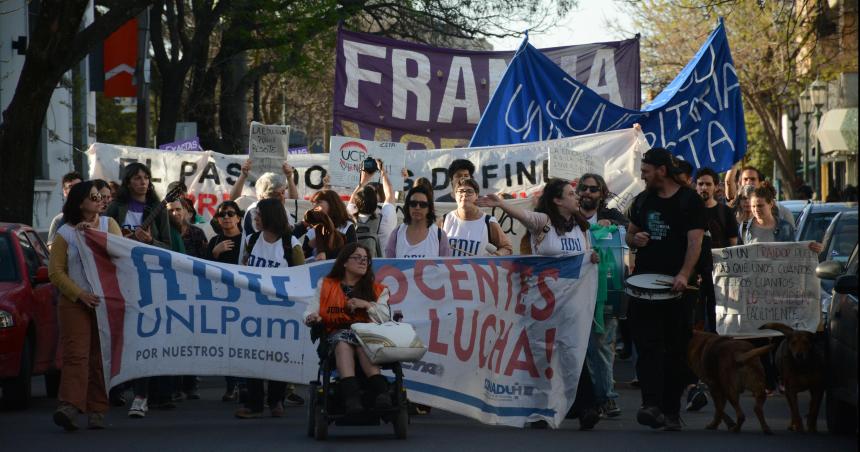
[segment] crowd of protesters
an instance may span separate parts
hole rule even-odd
[[[671,302],[658,304],[629,301],[622,310],[597,302],[577,396],[568,417],[578,417],[581,429],[592,429],[602,417],[620,416],[613,372],[615,358],[635,358],[636,384],[642,391],[642,407],[635,416],[641,425],[680,431],[680,397],[688,387],[687,410],[699,410],[706,402],[703,386],[690,379],[683,357],[692,328],[716,331],[715,300],[709,249],[744,244],[793,240],[792,214],[775,202],[775,191],[756,168],[747,166],[729,173],[723,185],[718,174],[709,168],[694,169],[659,147],[645,153],[641,170],[647,189],[634,199],[625,213],[607,206],[613,196],[600,174],[584,174],[574,183],[556,178],[546,181],[533,209],[526,210],[504,200],[500,193],[481,195],[472,161],[456,159],[447,170],[450,192],[434,198],[433,187],[426,178],[419,178],[403,197],[402,223],[397,223],[396,195],[382,161],[377,161],[379,182],[372,182],[374,174],[364,171],[348,202],[327,187],[309,197],[313,207],[300,218],[291,217],[284,202],[298,197],[292,167],[284,162],[282,174],[264,173],[254,181],[255,199],[243,210],[235,200],[218,204],[212,222],[202,222],[179,181],[170,185],[169,191],[179,195],[163,202],[153,187],[151,170],[140,162],[125,166],[120,184],[100,180],[86,181],[75,171],[63,177],[64,208],[51,223],[48,241],[51,250],[50,277],[60,291],[59,312],[63,365],[55,423],[69,431],[77,429],[77,413],[87,413],[89,428],[102,429],[109,405],[126,406],[125,390],[134,392],[128,416],[142,418],[153,408],[172,409],[180,400],[200,398],[196,376],[166,376],[142,378],[106,393],[94,309],[100,301],[87,282],[74,235],[78,229],[93,228],[202,259],[259,267],[289,267],[320,260],[335,260],[335,267],[322,285],[319,303],[352,303],[373,317],[388,318],[380,309],[388,290],[372,281],[373,257],[404,258],[511,255],[514,247],[496,218],[481,211],[482,207],[497,208],[524,225],[527,233],[519,245],[521,253],[551,256],[583,255],[596,264],[601,258],[592,236],[603,229],[621,232],[630,251],[624,274],[657,273],[673,276],[673,289],[688,294]],[[283,417],[285,405],[302,405],[305,401],[285,382],[227,377],[222,401],[242,403],[234,415],[241,419],[262,417],[267,406],[272,417]],[[347,410],[357,411],[354,355],[379,395],[388,389],[377,368],[355,353],[356,343],[348,330],[334,329],[335,320],[324,318],[311,306],[305,314],[306,322],[323,321],[337,357],[337,365],[347,391]],[[250,159],[243,164],[230,199],[239,199],[252,168]],[[446,215],[437,215],[435,202],[457,203]],[[700,287],[694,296],[684,291],[690,284]],[[846,190],[845,197],[856,197],[856,190]],[[601,280],[611,278],[601,266]],[[809,249],[820,251],[821,245],[813,242]]]

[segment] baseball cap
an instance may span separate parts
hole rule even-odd
[[[682,170],[676,165],[675,159],[669,151],[663,148],[656,147],[646,151],[641,161],[640,162],[656,166],[666,166],[668,174],[681,174]]]

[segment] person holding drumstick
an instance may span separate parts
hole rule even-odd
[[[535,211],[531,212],[518,208],[504,201],[497,195],[491,194],[478,198],[476,205],[482,207],[499,207],[506,213],[523,224],[531,235],[531,248],[535,254],[546,256],[570,256],[588,254],[591,263],[599,263],[598,255],[592,250],[588,235],[589,222],[581,213],[575,190],[568,181],[554,178],[547,182],[539,199]],[[579,417],[580,429],[589,431],[599,420],[599,405],[595,395],[588,365],[584,361],[572,411]]]
[[[659,301],[653,301],[631,297],[630,314],[634,343],[639,355],[636,366],[642,395],[642,405],[637,414],[637,420],[640,424],[672,431],[681,430],[680,399],[690,374],[685,362],[687,345],[691,335],[690,318],[691,312],[682,296],[694,274],[695,266],[698,260],[705,228],[705,207],[702,200],[693,189],[683,185],[678,177],[681,172],[669,151],[662,148],[653,148],[644,154],[641,167],[641,176],[647,188],[634,199],[626,215],[630,220],[625,239],[627,243],[636,254],[636,262],[633,274],[660,274],[672,279],[671,290],[677,297]]]

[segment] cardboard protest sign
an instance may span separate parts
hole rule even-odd
[[[716,297],[717,332],[722,335],[739,336],[769,336],[782,334],[768,330],[758,330],[761,325],[771,322],[783,323],[797,330],[816,332],[820,319],[820,282],[814,272],[818,262],[817,255],[808,248],[809,242],[796,242],[778,243],[774,242],[730,247],[712,250],[714,265],[713,275]]]
[[[595,304],[597,269],[585,255],[562,257],[449,258],[424,260],[374,259],[373,266],[377,281],[389,286],[391,309],[401,311],[428,349],[421,361],[403,365],[410,400],[468,416],[486,423],[521,427],[532,421],[545,420],[553,427],[559,426],[573,402],[584,361]],[[316,377],[318,358],[302,316],[322,276],[328,274],[333,261],[286,268],[262,268],[222,264],[177,253],[89,229],[78,236],[86,277],[97,296],[104,301],[96,308],[105,378],[108,388],[138,378],[156,375],[219,375],[267,379],[304,384]]]
[[[406,167],[406,144],[391,142],[378,142],[338,136],[331,136],[330,141],[329,166],[329,173],[331,177],[331,184],[336,187],[342,187],[351,190],[359,184],[360,174],[363,169],[364,162],[368,157],[382,160],[386,168],[387,173],[393,187],[403,187],[403,181],[401,170]],[[374,176],[374,181],[379,179],[378,171]]]
[[[282,173],[281,169],[283,162],[287,159],[289,144],[290,126],[284,125],[266,125],[252,120],[250,127],[249,142],[249,155],[252,162],[252,171],[254,175],[258,177],[266,172]]]

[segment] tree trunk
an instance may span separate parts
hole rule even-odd
[[[778,123],[778,118],[772,118],[768,112],[772,110],[777,111],[774,106],[768,106],[766,100],[756,93],[747,93],[746,97],[762,124],[764,132],[767,137],[769,146],[773,153],[774,160],[774,164],[778,165],[784,177],[790,184],[793,189],[799,186],[799,181],[796,176],[787,150],[783,141],[778,127],[775,127],[775,122]]]
[[[39,152],[38,145],[41,128],[54,90],[65,72],[80,61],[94,45],[102,41],[120,26],[145,8],[151,1],[136,0],[116,3],[109,12],[97,19],[84,30],[79,32],[79,26],[88,5],[88,0],[43,0],[40,5],[36,24],[31,33],[25,61],[13,96],[7,109],[3,112],[0,127],[0,167],[14,171],[14,175],[0,178],[0,193],[4,193],[4,202],[0,204],[0,220],[30,224],[32,220],[35,171],[35,154]]]
[[[226,64],[221,66],[221,82],[219,112],[219,121],[222,134],[222,145],[224,149],[229,149],[229,154],[245,153],[247,149],[248,117],[247,107],[248,87],[243,81],[247,69],[246,52],[240,52],[229,59]]]

